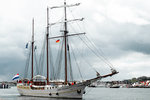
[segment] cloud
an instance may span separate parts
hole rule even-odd
[[[98,13],[96,14],[102,15],[110,20],[114,21],[118,23],[124,23],[122,24],[126,23],[140,25],[146,25],[150,23],[149,20],[149,18],[150,14],[149,14],[147,9],[146,8],[148,6],[144,7],[142,5],[142,8],[144,8],[146,9],[141,9],[141,7],[138,7],[139,6],[142,4],[145,5],[143,4],[148,5],[145,3],[149,3],[147,2],[142,2],[142,3],[138,1],[133,0],[132,2],[130,1],[113,0],[112,0],[108,2],[101,0],[103,1],[94,1],[89,4],[90,5],[96,5],[90,9],[94,9],[93,12],[94,13]],[[95,16],[96,20],[94,21],[97,21],[97,19]]]
[[[108,6],[108,9],[107,16],[113,20],[119,23],[129,23],[139,25],[144,25],[149,24],[149,21],[139,16],[141,15],[140,11],[137,10],[139,9],[135,9],[131,7],[125,7],[121,5],[112,4]]]
[[[149,63],[150,48],[149,47],[150,43],[149,41],[150,33],[149,35],[150,29],[149,31],[150,23],[150,16],[149,1],[145,0],[144,1],[138,0],[110,0],[109,2],[105,0],[88,0],[90,1],[85,0],[79,1],[81,0],[72,0],[68,1],[69,4],[79,2],[81,2],[81,6],[78,8],[74,8],[70,11],[75,11],[74,17],[80,18],[81,17],[85,17],[85,22],[84,22],[87,37],[95,44],[98,50],[102,50],[104,54],[120,72],[121,73],[115,77],[121,79],[139,76],[145,72],[145,75],[149,75],[148,71]],[[10,80],[13,75],[19,72],[24,68],[25,64],[26,53],[25,49],[25,44],[31,40],[31,21],[34,16],[35,20],[35,42],[39,50],[42,44],[42,40],[45,34],[46,26],[46,7],[50,6],[60,5],[64,3],[59,0],[55,1],[44,0],[46,1],[32,0],[34,1],[28,0],[14,0],[12,1],[8,0],[0,1],[0,7],[1,5],[0,14],[0,45],[1,49],[0,50],[1,55],[0,58],[0,66],[1,70],[0,73],[2,80]],[[98,67],[98,65],[103,66],[104,64],[100,62],[95,56],[91,54],[91,52],[84,47],[84,51],[87,53],[86,58],[87,60],[91,59],[92,66],[98,70],[103,74],[103,72],[106,73],[108,68]],[[74,41],[78,46],[81,51],[84,44],[79,44],[75,38]],[[87,77],[92,77],[89,75],[94,75],[89,72]],[[56,11],[53,11],[59,13],[57,15],[58,17],[62,14]],[[51,18],[55,17],[51,11]],[[78,54],[79,59],[81,59],[80,55]],[[90,72],[90,68],[86,70]],[[4,77],[3,74],[7,76],[8,77]],[[78,26],[74,28],[79,28]],[[74,48],[77,46],[75,44]],[[53,35],[57,34],[52,33]],[[72,32],[72,30],[69,31]]]
[[[148,73],[150,63],[149,62],[150,58],[149,60],[149,55],[145,55],[141,53],[138,53],[132,52],[127,55],[122,56],[119,61],[118,59],[113,61],[113,62],[116,66],[116,67],[120,72],[118,76],[118,77],[120,79],[122,78],[120,77],[119,76],[120,75],[124,73],[126,75],[126,79],[133,77],[145,76],[149,76],[150,75],[149,72]]]
[[[149,56],[150,52],[149,50],[150,50],[149,44],[150,46],[150,44],[141,43],[135,42],[133,42],[123,47],[124,50],[130,51],[131,49],[131,51],[140,52],[146,54],[148,54]]]

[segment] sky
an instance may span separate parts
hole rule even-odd
[[[104,54],[113,65],[118,72],[120,73],[111,78],[111,80],[120,80],[127,79],[135,77],[144,76],[150,76],[149,69],[150,71],[150,43],[149,39],[150,35],[150,5],[149,7],[150,1],[146,0],[67,0],[67,4],[82,3],[79,7],[72,10],[77,13],[76,18],[85,17],[85,23],[86,35],[91,39],[98,49],[102,50]],[[45,33],[46,21],[46,10],[47,6],[52,7],[50,6],[61,5],[63,4],[63,0],[4,0],[0,0],[0,34],[0,81],[5,81],[3,80],[11,81],[11,78],[17,73],[22,73],[24,68],[27,52],[25,48],[26,43],[31,40],[31,32],[32,32],[31,28],[33,16],[35,20],[35,35],[36,35],[35,39],[37,44],[40,44],[43,37]],[[102,69],[93,65],[96,69],[100,70]],[[96,64],[94,60],[92,61]]]

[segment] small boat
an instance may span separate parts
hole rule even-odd
[[[115,84],[111,86],[109,87],[111,88],[120,88],[120,85],[116,84]]]

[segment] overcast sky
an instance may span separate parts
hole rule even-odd
[[[85,26],[87,34],[86,34],[95,44],[99,49],[103,50],[105,55],[113,65],[120,73],[112,78],[118,80],[128,79],[129,78],[143,76],[150,76],[150,39],[149,41],[150,35],[150,1],[146,0],[67,0],[69,4],[76,3],[80,2],[81,4],[79,8],[74,10],[78,12],[77,18],[81,17],[85,17]],[[34,16],[36,22],[35,29],[36,41],[41,40],[43,35],[45,31],[46,23],[46,10],[47,6],[62,5],[64,0],[0,0],[0,81],[6,80],[11,81],[11,78],[17,73],[21,74],[24,68],[25,64],[26,54],[25,45],[31,38],[31,21]],[[101,68],[96,68],[99,70]]]

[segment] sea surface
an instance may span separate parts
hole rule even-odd
[[[150,88],[86,88],[86,94],[84,95],[82,100],[150,100]],[[16,87],[13,87],[9,89],[0,89],[0,100],[67,100],[65,99],[61,99],[47,98],[32,97],[20,96],[18,92]],[[67,99],[68,100],[76,100],[74,99]]]

